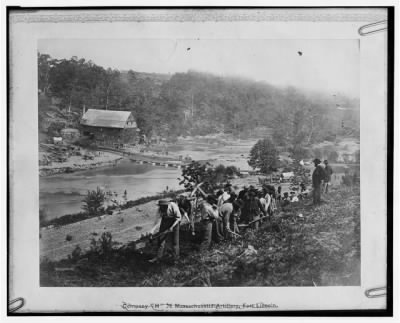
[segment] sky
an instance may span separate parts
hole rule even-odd
[[[327,93],[341,93],[355,98],[359,98],[359,40],[306,40],[230,39],[209,40],[205,39],[64,39],[47,39],[38,41],[38,51],[60,59],[75,56],[89,60],[105,68],[154,73],[167,73],[186,72],[190,69],[214,74],[220,76],[239,76],[279,86],[293,86],[302,89]]]

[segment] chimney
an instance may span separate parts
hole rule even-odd
[[[85,113],[85,105],[83,105],[82,113],[82,117]]]

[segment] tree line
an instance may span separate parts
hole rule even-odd
[[[59,108],[80,113],[83,107],[89,108],[132,111],[141,130],[148,136],[159,135],[171,138],[181,135],[203,135],[213,133],[229,133],[236,136],[250,136],[255,128],[266,127],[272,129],[273,142],[280,146],[290,147],[295,150],[307,145],[325,140],[332,140],[338,135],[346,135],[359,136],[359,99],[349,98],[339,93],[335,94],[306,93],[292,87],[282,88],[275,87],[263,82],[257,82],[246,79],[216,76],[211,74],[194,71],[169,75],[143,73],[132,71],[121,71],[114,69],[106,69],[82,58],[74,57],[70,59],[55,59],[46,54],[38,53],[38,86],[42,97],[57,98]],[[39,100],[39,112],[46,109],[44,101]]]

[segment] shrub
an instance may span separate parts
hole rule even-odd
[[[100,214],[102,210],[103,204],[105,200],[105,192],[103,192],[98,186],[96,190],[88,191],[86,196],[82,202],[84,203],[82,207],[82,209],[92,216],[95,216]]]
[[[47,134],[52,137],[56,137],[60,136],[60,130],[61,130],[65,127],[65,123],[61,122],[54,122],[50,124],[50,125],[47,129]]]
[[[225,174],[226,169],[224,165],[220,164],[219,165],[215,167],[215,172],[218,174]]]
[[[238,175],[236,176],[240,175],[240,171],[236,168],[238,167],[232,166],[227,166],[225,170],[225,174],[230,177],[233,176]]]
[[[112,235],[111,233],[107,231],[102,233],[101,237],[97,240],[93,238],[92,237],[90,249],[92,253],[98,254],[98,255],[107,257],[110,256],[112,250],[114,245],[118,244],[112,240]]]
[[[68,234],[66,236],[66,241],[72,241],[72,236]]]
[[[198,184],[204,182],[202,189],[207,193],[212,191],[216,184],[217,179],[215,175],[216,173],[208,162],[203,164],[197,161],[192,161],[190,164],[183,168],[182,173],[182,178],[179,178],[180,182],[179,184],[184,186],[186,190],[190,191],[194,189]]]
[[[82,251],[79,245],[77,245],[72,252],[70,258],[73,262],[74,261],[80,260],[79,259],[82,253]]]

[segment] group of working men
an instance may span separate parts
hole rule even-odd
[[[182,194],[174,200],[158,200],[159,216],[150,232],[152,236],[159,227],[158,248],[157,256],[149,261],[154,262],[160,260],[163,256],[167,240],[172,240],[174,257],[179,258],[179,233],[181,220],[184,216],[191,224],[193,229],[194,223],[199,226],[200,239],[199,250],[207,250],[213,241],[218,242],[232,237],[239,236],[239,226],[248,227],[258,229],[260,222],[263,218],[271,218],[277,208],[277,204],[285,204],[285,195],[281,195],[281,187],[276,191],[273,185],[263,185],[260,190],[252,186],[245,186],[237,195],[234,191],[231,184],[226,184],[223,190],[218,191],[215,195],[202,193],[203,200],[200,206],[201,211],[197,215],[200,219],[193,220],[191,200]],[[315,206],[321,203],[321,191],[327,194],[333,171],[327,160],[323,161],[326,167],[322,167],[320,159],[314,159],[315,168],[312,175],[313,193],[313,202]],[[305,184],[300,190],[305,191]]]
[[[159,211],[159,216],[150,234],[154,234],[158,227],[161,234],[158,238],[158,249],[157,256],[149,261],[154,262],[160,260],[163,256],[167,241],[172,239],[174,258],[179,257],[179,229],[181,220],[184,216],[193,226],[195,221],[200,235],[199,251],[208,249],[213,241],[217,242],[234,237],[239,236],[239,225],[256,229],[259,227],[259,223],[262,218],[272,216],[276,208],[276,195],[275,188],[271,185],[265,185],[259,190],[252,186],[245,186],[237,195],[234,191],[231,184],[226,184],[223,190],[218,191],[216,194],[206,194],[203,192],[203,199],[200,205],[200,212],[196,213],[197,219],[192,219],[192,205],[190,199],[181,195],[174,201],[164,200],[158,201]]]

